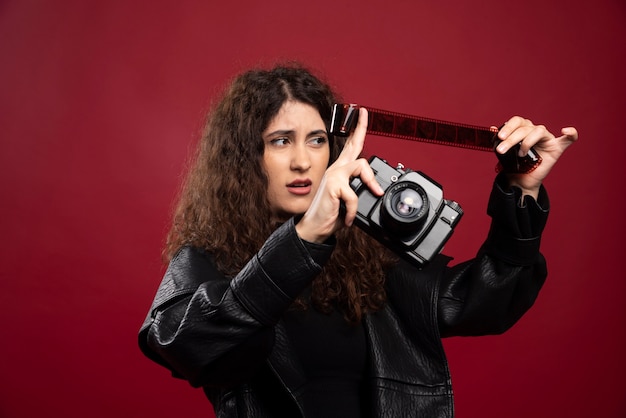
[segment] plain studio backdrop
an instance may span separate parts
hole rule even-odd
[[[82,1],[0,0],[0,257],[2,328],[0,339],[0,417],[212,417],[204,395],[142,356],[137,346],[137,331],[146,314],[164,270],[160,254],[187,156],[196,142],[205,113],[234,74],[251,67],[298,60],[321,74],[350,102],[427,117],[485,126],[498,125],[516,113],[546,125],[554,134],[570,124],[579,128],[580,140],[565,155],[545,182],[553,205],[541,247],[549,262],[549,278],[533,309],[504,336],[445,339],[451,369],[458,417],[624,417],[626,368],[624,243],[624,199],[626,63],[626,4],[621,0],[585,2],[529,1],[277,1]],[[457,263],[473,255],[487,233],[486,203],[494,174],[495,158],[491,153],[369,136],[364,151],[424,172],[443,184],[445,196],[462,204],[466,214],[445,250]]]

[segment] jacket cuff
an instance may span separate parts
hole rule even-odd
[[[488,237],[483,247],[486,252],[501,260],[517,265],[529,265],[534,263],[539,252],[541,236],[547,221],[549,210],[549,200],[545,189],[542,185],[537,201],[529,195],[523,196],[520,188],[509,186],[505,176],[500,174],[496,179],[491,194],[487,211],[492,220]]]
[[[322,270],[322,265],[318,261],[325,262],[335,246],[330,245],[324,250],[328,252],[327,257],[318,255],[320,248],[316,247],[316,259],[313,258],[303,242],[296,233],[293,217],[280,227],[271,235],[257,254],[231,282],[231,287],[234,293],[243,305],[261,322],[269,325],[276,323],[284,312],[302,291]]]

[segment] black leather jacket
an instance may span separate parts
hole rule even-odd
[[[194,248],[183,248],[171,262],[139,334],[139,346],[146,356],[171,370],[174,376],[186,379],[195,387],[202,387],[214,407],[217,417],[302,417],[298,401],[304,382],[303,373],[287,337],[281,317],[297,295],[321,270],[319,259],[330,255],[332,248],[317,248],[315,260],[298,237],[292,220],[277,229],[257,254],[235,278],[226,278],[216,270],[208,254]],[[547,196],[542,189],[538,203],[529,197],[520,203],[518,189],[505,191],[495,182],[488,208],[492,223],[488,237],[474,259],[451,267],[447,266],[449,258],[441,255],[420,271],[402,261],[387,273],[386,284],[388,303],[383,310],[365,317],[364,322],[369,354],[367,377],[369,412],[371,417],[453,417],[452,389],[441,337],[460,335],[480,335],[501,333],[511,327],[532,305],[546,277],[545,261],[539,252],[540,236],[547,218]]]

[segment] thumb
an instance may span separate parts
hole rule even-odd
[[[561,129],[561,133],[563,134],[563,138],[562,136],[561,139],[565,139],[569,142],[571,143],[575,142],[578,138],[578,133],[575,127],[566,127]]]

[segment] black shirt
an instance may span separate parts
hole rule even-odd
[[[343,318],[342,313],[335,310],[330,314],[323,314],[312,307],[304,311],[291,310],[284,317],[289,337],[301,362],[307,378],[304,394],[304,410],[306,418],[340,418],[357,418],[362,416],[362,383],[366,361],[366,342],[363,324],[351,325]]]

